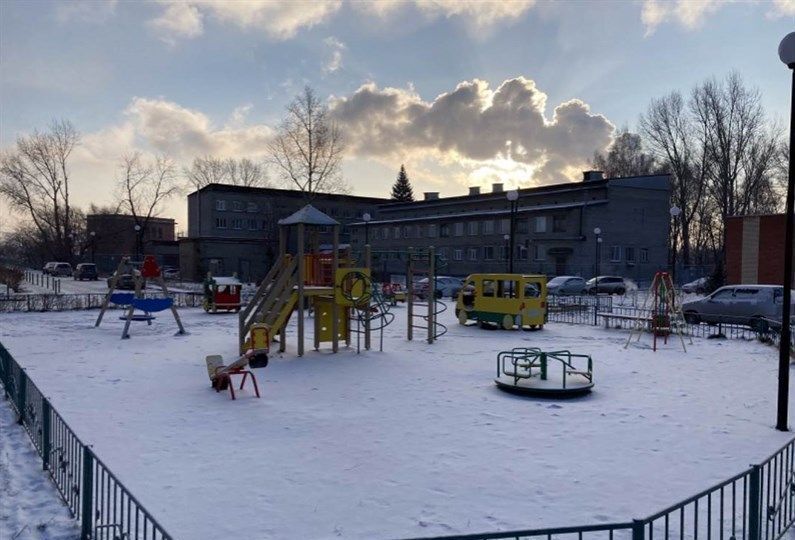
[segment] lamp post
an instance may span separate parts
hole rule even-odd
[[[140,259],[141,244],[140,239],[141,233],[140,235],[141,227],[138,223],[134,227],[135,231],[135,235],[136,255],[136,260]]]
[[[783,291],[782,319],[779,352],[779,368],[777,414],[776,430],[788,431],[789,356],[790,348],[790,329],[793,244],[793,219],[795,192],[795,32],[790,32],[781,42],[778,50],[781,61],[787,65],[792,72],[791,93],[791,110],[788,178],[786,202]]]
[[[504,238],[505,242],[504,247],[506,251],[505,252],[505,256],[506,260],[508,260],[510,256],[509,252],[510,250],[510,238],[511,238],[509,234],[504,234],[503,238]],[[512,270],[509,266],[509,273],[512,273]]]
[[[671,274],[672,282],[676,287],[675,273],[676,275],[677,249],[677,236],[678,230],[676,226],[678,217],[681,213],[681,209],[675,205],[670,208],[670,215],[672,219],[673,226],[672,227],[672,257]]]
[[[593,230],[595,237],[595,263],[594,267],[595,273],[594,279],[595,279],[594,291],[596,299],[594,313],[594,325],[596,326],[598,323],[599,299],[599,293],[598,289],[599,281],[599,275],[600,255],[602,239],[601,236],[602,231],[598,226]]]
[[[513,275],[514,269],[515,233],[515,217],[517,212],[519,193],[516,189],[506,192],[506,197],[509,202],[510,210],[509,233],[509,273]]]
[[[372,219],[370,214],[368,213],[364,213],[362,217],[363,220],[365,224],[365,245],[369,245],[369,223]]]
[[[95,230],[90,232],[91,242],[91,255],[92,263],[95,263],[95,248],[96,234]]]

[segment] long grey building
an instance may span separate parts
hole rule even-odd
[[[598,228],[601,234],[599,273],[620,275],[642,282],[650,280],[654,271],[667,268],[670,200],[669,175],[658,175],[605,179],[600,171],[586,171],[581,181],[518,190],[514,231],[514,272],[591,277],[595,273],[597,240],[594,230]],[[441,273],[457,276],[480,272],[507,272],[509,259],[510,203],[502,184],[493,184],[491,192],[482,193],[479,188],[470,188],[468,195],[440,198],[438,193],[426,193],[423,201],[380,204],[374,219],[351,224],[353,247],[360,251],[367,238],[374,253],[374,269],[382,274],[401,274],[405,272],[405,254],[409,247],[421,248],[433,245],[448,263]]]
[[[350,243],[348,224],[362,220],[364,213],[376,214],[378,205],[388,201],[384,199],[332,194],[314,194],[310,201],[301,191],[211,184],[188,195],[188,236],[180,240],[180,267],[184,279],[201,280],[208,270],[217,275],[230,275],[235,272],[243,280],[256,281],[265,275],[278,254],[278,220],[288,216],[308,203],[313,205],[342,224],[340,242]],[[321,237],[321,241],[332,242],[330,233],[327,238]]]

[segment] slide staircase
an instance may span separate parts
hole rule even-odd
[[[278,334],[288,321],[297,301],[297,295],[295,288],[298,283],[297,266],[297,259],[290,256],[279,257],[261,283],[253,298],[239,314],[239,344],[241,352],[252,325],[256,323],[265,323],[268,327],[271,338]]]

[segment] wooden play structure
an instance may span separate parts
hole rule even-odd
[[[393,319],[388,314],[388,307],[370,278],[369,246],[365,255],[364,267],[356,267],[350,253],[350,247],[339,245],[339,223],[311,205],[307,205],[290,216],[279,221],[280,239],[279,255],[249,303],[239,314],[239,346],[241,354],[254,346],[255,332],[260,332],[264,347],[253,347],[268,350],[271,340],[278,339],[280,353],[286,350],[286,327],[292,315],[296,314],[297,355],[302,356],[305,351],[305,313],[311,308],[314,312],[314,347],[317,351],[322,343],[331,343],[332,352],[338,352],[340,340],[350,345],[352,332],[363,335],[365,349],[371,348],[371,331],[384,328]],[[331,228],[333,239],[332,245],[319,245],[320,230]],[[288,248],[293,233],[295,253],[289,253]]]
[[[511,393],[529,396],[552,398],[569,398],[589,393],[594,385],[593,362],[589,355],[575,354],[567,350],[545,352],[537,348],[516,348],[498,353],[497,362],[497,376],[494,382],[500,389]]]
[[[634,323],[624,347],[627,348],[634,337],[638,342],[645,331],[650,331],[653,337],[653,349],[656,353],[658,339],[666,345],[670,334],[678,335],[683,351],[687,352],[683,331],[685,322],[680,299],[675,290],[670,274],[666,272],[656,272],[642,308],[643,316],[635,317]],[[692,346],[692,337],[688,337],[688,338]]]
[[[214,277],[208,272],[203,284],[204,294],[203,307],[205,312],[214,314],[222,311],[228,313],[232,311],[239,312],[242,306],[241,299],[242,284],[235,276],[227,277]]]
[[[525,329],[541,329],[545,323],[547,307],[546,275],[499,274],[471,274],[465,281],[456,303],[456,315],[460,324],[465,325],[474,320],[481,326],[494,325],[509,330],[516,328]]]
[[[119,318],[125,321],[121,339],[126,339],[130,337],[129,330],[132,322],[146,322],[149,326],[156,317],[153,313],[161,312],[170,309],[179,329],[176,335],[182,335],[186,333],[162,275],[154,256],[146,255],[140,271],[131,264],[129,257],[123,257],[111,279],[108,292],[103,302],[101,310],[95,323],[95,327],[99,327],[110,304],[114,304],[125,309],[127,314]],[[130,293],[116,292],[116,286],[122,275],[130,275],[134,281],[134,291]],[[148,279],[153,280],[160,285],[162,297],[145,297],[144,290],[144,282]]]

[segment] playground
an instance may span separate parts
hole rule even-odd
[[[458,325],[452,304],[440,317],[449,332],[430,345],[421,337],[406,341],[407,309],[401,304],[392,308],[396,320],[384,328],[383,353],[375,336],[370,351],[340,342],[338,354],[325,345],[313,350],[313,316],[306,314],[304,356],[298,356],[295,317],[286,326],[286,351],[272,346],[268,368],[256,370],[261,398],[248,386],[233,399],[210,388],[204,358],[209,354],[238,356],[238,316],[210,316],[200,308],[179,310],[188,335],[174,335],[177,327],[167,312],[151,326],[140,322],[129,341],[119,339],[125,322],[114,315],[94,329],[94,316],[86,312],[4,314],[0,339],[68,422],[176,538],[398,538],[600,522],[645,515],[731,475],[778,448],[790,435],[774,431],[776,363],[771,347],[752,341],[695,339],[685,353],[675,340],[653,348],[649,337],[624,348],[629,331],[551,323],[534,332],[493,330]],[[545,351],[564,349],[591,355],[596,384],[591,394],[559,402],[501,392],[494,383],[496,353],[516,347],[536,347]]]

